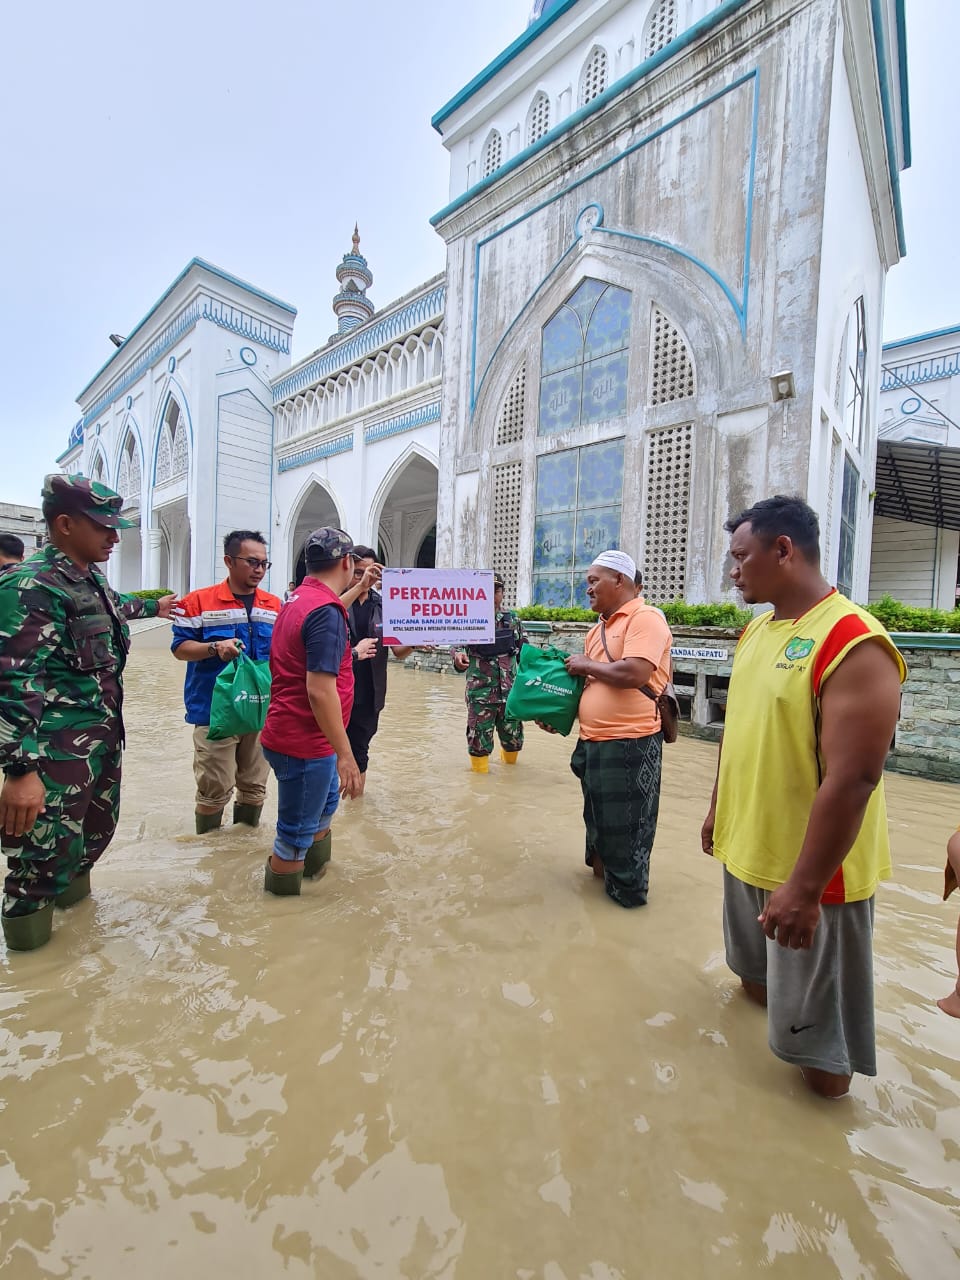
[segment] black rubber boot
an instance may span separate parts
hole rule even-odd
[[[195,813],[196,829],[196,834],[201,835],[213,830],[220,828],[222,821],[223,811],[212,814]]]
[[[262,810],[262,806],[243,803],[235,803],[233,811],[233,824],[244,824],[254,828],[259,827]]]
[[[303,871],[293,873],[279,874],[273,871],[268,860],[265,867],[264,890],[278,896],[300,896],[301,890]]]
[[[311,844],[306,854],[303,872],[304,878],[311,879],[320,878],[325,873],[332,856],[332,832],[328,831],[322,839]]]
[[[66,889],[56,896],[54,901],[57,908],[66,909],[88,897],[90,893],[90,871],[75,878]]]
[[[39,910],[23,915],[2,915],[2,930],[8,951],[30,951],[45,945],[51,938],[54,905],[51,901]]]

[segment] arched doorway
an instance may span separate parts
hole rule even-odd
[[[303,497],[295,520],[292,527],[289,562],[293,567],[292,578],[298,586],[305,574],[305,561],[303,549],[305,541],[310,532],[321,527],[342,527],[340,514],[330,492],[317,482],[313,482]]]
[[[384,562],[396,568],[433,567],[435,563],[438,467],[419,453],[411,453],[389,483],[381,503],[377,528],[377,540],[386,558]]]

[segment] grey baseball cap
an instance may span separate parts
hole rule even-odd
[[[329,563],[333,563],[354,552],[354,542],[346,532],[337,528],[323,527],[312,532],[306,540],[304,547],[305,558],[308,565],[316,567]]]

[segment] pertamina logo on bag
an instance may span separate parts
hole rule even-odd
[[[556,685],[545,681],[539,676],[535,676],[525,681],[525,687],[535,687],[540,688],[556,696],[568,698],[572,697],[574,693],[572,689]]]

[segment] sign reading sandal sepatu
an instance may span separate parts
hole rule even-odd
[[[387,569],[382,574],[383,645],[465,645],[494,643],[495,637],[493,571],[460,569]]]
[[[505,710],[506,716],[525,721],[535,720],[550,726],[565,736],[569,734],[576,719],[579,702],[585,683],[585,678],[568,674],[565,664],[566,653],[555,647],[540,648],[526,643],[521,649],[517,674],[507,700]]]

